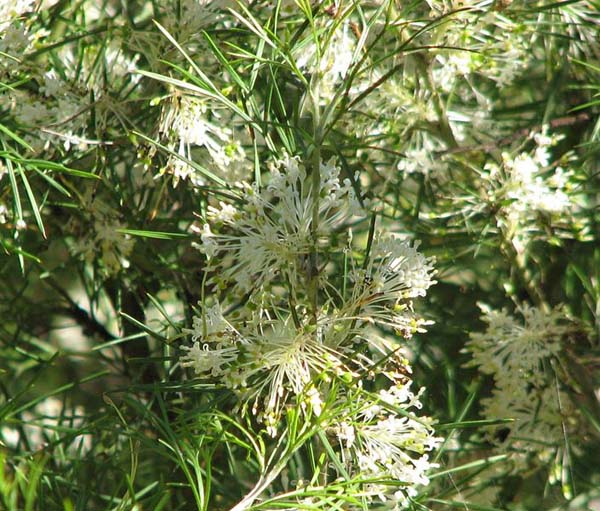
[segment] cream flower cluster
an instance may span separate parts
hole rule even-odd
[[[338,438],[341,449],[341,457],[349,468],[352,475],[360,475],[366,478],[381,478],[382,473],[391,481],[402,481],[391,490],[384,485],[375,483],[368,485],[366,489],[367,498],[371,501],[375,497],[384,502],[389,501],[392,505],[391,509],[399,509],[410,503],[410,498],[417,495],[416,486],[430,484],[426,472],[437,465],[430,462],[428,453],[434,450],[440,443],[442,439],[434,436],[432,427],[433,421],[427,417],[418,417],[412,409],[421,409],[420,396],[424,389],[415,395],[410,388],[410,382],[403,384],[399,382],[388,391],[379,391],[377,404],[361,403],[361,398],[357,398],[359,413],[349,412],[342,422],[332,427],[332,431]],[[406,413],[401,418],[393,412],[394,407],[403,409]]]
[[[340,180],[340,169],[331,162],[320,164],[321,179],[319,190],[317,240],[313,239],[315,234],[312,228],[314,200],[315,194],[304,167],[297,158],[286,157],[271,167],[270,180],[266,188],[260,189],[256,186],[246,185],[241,197],[246,206],[239,210],[231,204],[220,203],[219,207],[209,207],[209,218],[213,227],[206,223],[203,228],[201,250],[214,262],[219,255],[217,263],[222,270],[218,276],[220,280],[232,282],[244,293],[275,280],[289,283],[304,282],[307,271],[307,259],[314,243],[326,245],[336,229],[340,227],[354,215],[362,213],[362,208],[357,200],[349,179]]]
[[[505,311],[495,311],[486,306],[481,305],[484,314],[482,318],[487,325],[486,332],[472,333],[465,349],[473,356],[469,365],[476,366],[482,373],[493,376],[494,384],[491,397],[482,399],[484,417],[491,419],[511,418],[515,421],[504,426],[510,431],[507,439],[515,448],[537,451],[560,444],[564,438],[564,432],[572,430],[576,420],[573,403],[560,386],[562,377],[557,377],[557,361],[564,344],[565,338],[574,328],[562,309],[557,308],[547,312],[524,304],[517,308],[523,319],[519,319]]]
[[[511,240],[517,251],[521,253],[526,245],[534,238],[539,230],[539,216],[557,217],[576,210],[578,205],[569,186],[570,177],[574,174],[558,166],[550,169],[551,148],[559,141],[558,137],[544,134],[536,134],[533,138],[535,142],[535,149],[530,152],[522,152],[516,155],[502,154],[502,165],[487,164],[485,168],[485,177],[489,182],[488,196],[495,204],[502,204],[501,214],[497,215],[498,227],[504,231],[507,239]]]
[[[188,180],[193,186],[200,186],[206,184],[205,178],[192,166],[185,161],[194,159],[192,152],[196,149],[201,149],[207,152],[208,166],[217,169],[220,175],[226,176],[229,180],[236,181],[243,175],[247,174],[249,167],[245,159],[245,154],[238,138],[234,137],[234,131],[230,128],[224,126],[230,124],[230,119],[224,119],[223,116],[229,116],[228,112],[219,112],[205,100],[192,96],[176,96],[169,102],[164,102],[161,124],[158,130],[166,135],[168,145],[180,158],[172,154],[160,172],[173,175],[173,185],[177,186],[180,180]]]
[[[411,300],[418,297],[424,297],[428,288],[436,282],[432,278],[434,274],[433,261],[427,258],[417,251],[418,241],[413,245],[408,241],[391,234],[376,233],[367,264],[360,268],[354,267],[349,274],[354,284],[352,296],[346,303],[350,310],[361,310],[361,318],[381,326],[390,327],[408,339],[415,332],[422,331],[427,322],[412,311]]]
[[[86,193],[86,200],[82,202],[88,205],[84,212],[84,217],[88,223],[87,228],[71,247],[71,252],[75,255],[82,257],[87,263],[99,262],[103,272],[108,275],[115,275],[124,268],[129,268],[128,258],[134,248],[135,240],[129,236],[118,231],[126,226],[120,222],[117,213],[101,200],[94,197],[92,191],[89,187]],[[78,230],[84,226],[77,226]]]
[[[205,224],[198,228],[198,247],[208,260],[203,301],[190,329],[183,332],[191,336],[191,345],[184,346],[180,364],[193,370],[195,376],[229,388],[238,400],[237,411],[254,417],[271,437],[279,436],[289,407],[296,407],[305,421],[315,421],[338,436],[338,448],[349,472],[369,480],[364,486],[367,497],[402,506],[416,493],[416,486],[429,483],[425,472],[433,466],[426,455],[438,445],[431,420],[408,411],[400,416],[396,410],[420,409],[419,397],[410,392],[410,365],[399,349],[402,341],[423,330],[427,322],[416,313],[412,301],[424,297],[433,280],[433,262],[418,251],[418,243],[373,228],[368,241],[350,234],[350,226],[365,221],[366,214],[349,178],[343,179],[339,168],[332,159],[312,169],[319,177],[310,174],[298,157],[285,156],[271,166],[263,186],[244,184],[237,200],[208,206]],[[374,379],[377,372],[384,380],[374,394],[361,390]],[[390,486],[376,481],[397,480]]]
[[[9,111],[17,125],[28,128],[24,138],[37,154],[54,148],[60,151],[86,150],[89,146],[107,142],[96,139],[99,133],[104,134],[108,125],[116,118],[125,118],[129,113],[124,104],[116,99],[121,94],[125,96],[135,88],[142,76],[133,73],[140,55],[131,55],[126,49],[126,41],[117,35],[106,45],[88,45],[84,51],[71,44],[57,44],[55,58],[62,63],[59,69],[52,65],[32,65],[33,60],[27,58],[28,52],[34,50],[37,42],[48,35],[44,29],[31,34],[27,25],[34,25],[39,13],[33,1],[0,2],[0,79],[5,71],[14,79],[27,77],[27,81],[37,85],[24,88],[5,87],[0,92],[0,108]],[[4,4],[13,4],[7,11],[17,16],[10,25],[4,22],[2,14],[7,8]],[[92,2],[87,2],[92,11],[95,7]],[[101,66],[104,72],[97,72]]]
[[[331,30],[330,34],[321,38],[318,44],[311,40],[302,48],[302,52],[297,56],[297,65],[301,70],[320,74],[320,90],[321,100],[326,101],[332,98],[336,91],[336,87],[348,73],[354,60],[357,47],[357,38],[352,32],[349,21],[336,25],[332,24],[323,28]]]
[[[23,54],[30,46],[35,36],[29,32],[29,28],[24,21],[24,15],[35,8],[35,0],[0,0],[0,78],[6,73],[9,74],[15,69]]]

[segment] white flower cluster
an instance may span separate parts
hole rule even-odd
[[[331,429],[340,442],[342,459],[350,469],[350,475],[360,475],[366,479],[386,477],[391,481],[402,482],[390,493],[390,487],[376,483],[367,485],[366,492],[369,501],[376,497],[385,502],[389,500],[393,505],[392,509],[400,509],[409,504],[410,498],[417,495],[416,486],[430,484],[426,472],[436,466],[429,461],[428,453],[434,450],[440,443],[442,439],[434,436],[432,427],[433,421],[427,417],[417,417],[411,409],[420,409],[422,405],[419,398],[424,388],[416,396],[410,389],[410,383],[402,384],[398,383],[389,390],[380,391],[379,396],[380,401],[365,408],[357,414],[351,414]],[[407,414],[399,417],[392,411],[394,407],[403,409]]]
[[[237,181],[246,174],[249,168],[248,164],[245,160],[245,153],[238,138],[234,137],[234,130],[224,126],[230,124],[229,119],[224,119],[229,113],[224,111],[221,115],[205,100],[196,97],[183,95],[174,97],[170,102],[164,104],[160,131],[166,134],[169,146],[181,157],[188,160],[193,160],[192,149],[197,148],[202,148],[208,153],[209,167],[213,167],[218,170],[220,174],[232,181]],[[206,184],[204,177],[188,163],[175,155],[171,155],[161,173],[173,174],[173,185],[176,186],[180,180],[189,180],[195,187]],[[214,120],[209,120],[209,115],[213,116]]]
[[[443,52],[436,55],[436,65],[433,72],[436,83],[445,91],[449,91],[456,87],[463,78],[476,73],[494,81],[498,87],[507,87],[521,74],[526,70],[530,56],[527,51],[528,45],[527,38],[533,35],[519,20],[514,20],[483,6],[471,5],[469,9],[460,9],[452,15],[453,23],[448,27],[444,27],[443,40],[446,45],[457,48],[468,48],[468,51]]]
[[[490,184],[488,195],[492,202],[502,205],[501,214],[497,215],[498,227],[503,230],[507,239],[511,240],[516,250],[520,253],[537,232],[539,215],[558,216],[574,210],[576,204],[570,193],[569,182],[572,172],[566,171],[559,165],[550,170],[550,148],[557,143],[559,137],[553,137],[538,133],[534,137],[536,147],[532,154],[524,152],[514,156],[504,152],[502,156],[503,161],[501,167],[493,162],[485,166],[486,178]]]
[[[113,275],[130,266],[128,258],[136,241],[130,236],[117,231],[125,227],[118,219],[118,214],[98,198],[93,197],[91,190],[88,188],[86,198],[83,203],[88,204],[84,214],[92,229],[87,229],[76,241],[71,248],[72,253],[82,257],[89,263],[99,261],[104,272],[109,275]]]
[[[116,118],[122,123],[130,114],[123,98],[129,97],[142,76],[134,73],[139,56],[130,53],[127,40],[117,28],[105,42],[78,47],[79,37],[70,44],[71,34],[64,33],[65,41],[56,41],[49,39],[51,32],[36,26],[43,20],[43,12],[52,7],[56,0],[42,2],[30,0],[0,0],[0,80],[6,75],[6,83],[28,83],[26,87],[4,87],[0,92],[0,109],[10,112],[16,124],[26,132],[22,136],[37,154],[55,147],[59,151],[86,150],[92,144],[107,142],[96,138],[106,136],[107,126],[114,127]],[[115,15],[115,10],[108,6],[98,7],[96,2],[86,0],[79,6],[86,14],[86,20],[109,18]],[[40,42],[50,49],[34,60],[27,55],[41,46]]]
[[[285,408],[295,400],[308,416],[320,417],[327,400],[327,385],[321,384],[337,377],[347,381],[360,375],[349,366],[357,364],[348,345],[341,344],[335,329],[326,324],[329,318],[323,317],[315,335],[308,329],[298,329],[291,318],[255,321],[245,327],[242,334],[226,320],[218,304],[194,318],[194,328],[186,331],[192,335],[193,347],[184,346],[185,354],[180,360],[183,367],[192,367],[196,374],[204,378],[215,378],[237,393],[244,409],[261,421],[271,436],[277,435]],[[366,485],[365,492],[369,499],[376,498],[403,506],[417,493],[416,486],[429,484],[426,472],[436,466],[429,461],[428,454],[438,446],[441,440],[433,435],[433,420],[427,417],[419,417],[409,409],[421,409],[420,395],[412,394],[407,376],[383,370],[391,384],[371,399],[365,392],[360,399],[349,400],[353,404],[325,423],[339,439],[340,455],[353,475],[374,481],[380,479],[398,481],[393,487],[371,482]],[[398,416],[394,409],[406,410],[406,415]],[[374,364],[363,356],[361,365]],[[409,370],[405,359],[400,359],[405,371]]]
[[[290,395],[300,397],[305,394],[312,411],[318,415],[321,407],[321,397],[310,384],[315,376],[328,371],[341,374],[345,369],[343,363],[323,334],[323,329],[319,328],[317,336],[296,327],[291,318],[282,319],[258,318],[241,328],[242,333],[235,328],[222,316],[220,304],[205,308],[203,315],[194,317],[194,328],[187,331],[195,342],[192,347],[183,346],[187,353],[181,358],[181,366],[193,368],[196,374],[221,379],[224,384],[238,393],[243,401],[251,404],[253,414],[265,423],[268,431],[275,436],[284,405]]]
[[[530,39],[536,37],[534,30],[517,18],[512,18],[494,9],[489,2],[467,2],[429,1],[419,3],[423,19],[445,18],[445,22],[427,29],[425,21],[403,20],[402,25],[408,34],[389,40],[389,45],[402,44],[410,32],[425,45],[446,49],[434,53],[428,58],[407,58],[403,72],[387,79],[362,101],[362,116],[352,117],[346,129],[360,140],[369,140],[369,150],[379,147],[384,154],[391,149],[398,155],[397,166],[380,169],[391,182],[406,174],[419,173],[436,175],[447,170],[447,164],[436,153],[452,150],[457,142],[480,143],[484,132],[486,137],[503,138],[502,126],[492,114],[493,103],[488,92],[509,89],[517,79],[525,73],[532,60]],[[386,66],[365,64],[362,72],[356,74],[351,92],[362,92],[400,64],[392,59],[386,59]],[[347,53],[358,46],[356,40],[353,45],[348,45]],[[447,100],[449,105],[442,115],[441,107]],[[345,61],[344,53],[338,49],[341,63]],[[378,30],[372,27],[370,35],[374,37]],[[423,79],[430,84],[423,88]]]
[[[18,63],[23,55],[30,47],[34,39],[34,35],[30,33],[29,28],[24,20],[24,15],[28,12],[34,9],[35,0],[0,0],[0,78],[6,73],[10,73],[12,68],[16,68]]]
[[[432,278],[434,274],[433,261],[427,258],[417,251],[418,242],[411,246],[410,242],[394,235],[377,233],[374,238],[366,267],[358,268],[354,267],[350,273],[350,278],[355,284],[352,297],[347,302],[349,310],[361,310],[361,318],[379,325],[392,328],[408,339],[414,332],[423,331],[423,327],[427,322],[412,312],[410,305],[413,298],[424,297],[428,288],[436,282]]]
[[[313,73],[319,73],[320,92],[321,100],[326,101],[332,97],[336,91],[336,87],[347,74],[353,62],[357,45],[357,39],[350,27],[350,23],[346,21],[340,24],[332,24],[324,28],[331,30],[330,34],[319,39],[319,49],[315,41],[309,41],[297,57],[296,63],[300,69]]]
[[[47,150],[52,144],[59,144],[67,151],[73,146],[83,149],[87,148],[87,140],[84,134],[88,120],[89,103],[86,98],[70,92],[65,82],[48,74],[44,78],[44,86],[40,89],[44,91],[44,95],[38,98],[24,91],[15,91],[0,98],[0,105],[3,103],[11,109],[16,120],[20,125],[33,128],[35,135],[26,136],[27,141],[38,151]]]
[[[303,281],[307,273],[307,259],[315,242],[320,245],[327,245],[336,228],[340,227],[354,215],[362,213],[362,208],[356,198],[349,178],[340,182],[340,169],[331,161],[320,165],[321,176],[318,209],[319,222],[315,240],[312,228],[314,196],[311,183],[304,167],[297,158],[287,157],[272,166],[268,187],[261,189],[247,184],[241,198],[246,205],[242,211],[229,204],[221,203],[219,208],[209,207],[209,218],[218,231],[205,224],[203,228],[201,250],[214,261],[219,256],[217,263],[222,270],[218,277],[223,280],[235,282],[242,292],[246,292],[268,283],[276,278],[280,281],[294,283]]]
[[[564,431],[573,429],[576,418],[573,405],[566,393],[561,390],[555,372],[555,366],[566,336],[574,327],[560,307],[547,312],[522,304],[518,310],[523,319],[519,320],[505,311],[495,311],[486,306],[480,305],[484,313],[482,319],[488,324],[484,333],[472,333],[465,349],[472,355],[471,366],[476,366],[483,373],[493,376],[494,384],[491,397],[482,399],[484,417],[491,419],[514,418],[514,422],[504,425],[510,432],[507,439],[515,448],[537,451],[560,444],[564,437]]]
[[[224,202],[207,207],[207,222],[199,231],[201,242],[197,247],[207,256],[209,274],[206,289],[212,289],[215,296],[206,296],[188,334],[193,338],[180,360],[181,366],[193,369],[196,376],[226,386],[238,397],[238,411],[250,413],[273,438],[280,433],[288,408],[295,405],[306,421],[319,421],[324,429],[335,429],[348,470],[369,480],[365,490],[369,497],[402,505],[416,492],[415,486],[429,483],[425,472],[432,466],[426,454],[437,446],[431,419],[417,417],[411,412],[398,416],[394,409],[420,408],[419,398],[410,392],[410,368],[405,357],[399,355],[398,338],[406,340],[428,323],[414,312],[413,300],[424,296],[433,282],[434,271],[431,260],[417,252],[418,244],[374,229],[368,251],[362,246],[355,248],[350,235],[345,235],[351,223],[364,220],[365,214],[350,179],[342,179],[333,159],[311,170],[319,173],[318,183],[297,157],[286,156],[272,165],[265,186],[244,185],[236,205]],[[345,407],[345,399],[375,377],[375,371],[385,380],[374,395],[360,391],[360,406],[351,398]],[[341,403],[332,398],[333,387],[343,386]],[[376,482],[391,479],[398,481],[394,488]],[[347,272],[338,273],[345,259]],[[342,433],[338,426],[342,422],[348,425]],[[222,309],[217,295],[222,294]]]

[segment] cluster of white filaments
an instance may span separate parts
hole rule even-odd
[[[351,472],[366,478],[366,499],[390,500],[403,506],[416,492],[415,486],[429,483],[425,472],[432,467],[427,455],[440,441],[434,437],[431,419],[418,417],[412,412],[399,416],[392,409],[420,408],[419,398],[410,392],[410,368],[393,334],[407,340],[428,323],[414,311],[413,300],[424,296],[433,282],[433,262],[417,251],[418,243],[382,232],[374,232],[367,248],[352,241],[349,225],[363,221],[366,215],[354,191],[352,179],[341,179],[341,170],[331,159],[310,170],[320,175],[310,174],[298,157],[285,156],[270,167],[263,186],[243,184],[236,201],[209,204],[205,223],[197,231],[201,240],[197,246],[208,259],[206,289],[213,292],[205,298],[191,328],[185,331],[193,339],[180,360],[182,366],[191,368],[198,377],[224,385],[238,397],[237,411],[249,412],[273,438],[280,434],[289,407],[295,406],[306,421],[322,421],[322,427],[333,431],[339,436],[341,454]],[[332,396],[333,388],[345,395],[362,387],[362,380],[374,380],[376,370],[386,382],[370,399],[362,392],[359,406],[346,411]],[[219,294],[230,304],[231,315],[223,311],[216,301]],[[376,480],[398,480],[393,490]],[[347,264],[341,283],[338,271],[344,259]],[[343,432],[336,425],[347,424]]]
[[[332,22],[328,28],[332,30],[329,38],[325,37],[318,42],[313,40],[304,45],[297,58],[297,64],[300,70],[310,70],[321,74],[319,92],[323,102],[330,100],[337,91],[337,87],[350,70],[357,53],[357,38],[352,31],[350,22],[345,22],[338,25]]]
[[[506,239],[510,241],[518,253],[523,253],[527,244],[544,233],[539,220],[540,216],[559,219],[572,216],[565,213],[575,211],[579,206],[576,197],[576,190],[571,189],[569,181],[574,172],[566,170],[561,166],[551,165],[551,149],[559,142],[559,137],[538,133],[532,137],[535,143],[534,151],[515,154],[503,153],[501,166],[495,163],[487,163],[482,176],[486,183],[488,200],[500,207],[500,211],[497,217],[497,225]]]
[[[230,124],[228,119],[224,118],[230,115],[228,111],[220,112],[205,99],[189,95],[175,95],[170,102],[164,104],[163,113],[160,129],[165,135],[168,140],[167,144],[174,151],[161,171],[173,175],[173,183],[176,187],[180,180],[189,180],[191,184],[197,186],[205,184],[205,177],[188,162],[194,159],[193,151],[199,149],[206,150],[208,166],[212,169],[218,170],[221,174],[235,180],[247,169],[245,165],[245,154],[239,140],[234,137],[234,130],[223,125]]]
[[[566,336],[573,331],[574,326],[560,307],[547,312],[535,307],[521,305],[518,309],[523,319],[519,320],[505,310],[495,311],[481,304],[484,314],[482,318],[488,325],[485,332],[471,334],[467,349],[473,357],[469,365],[476,366],[483,373],[493,376],[494,386],[491,396],[482,400],[484,417],[491,419],[511,419],[515,421],[502,426],[509,431],[508,440],[515,448],[538,452],[563,442],[565,431],[572,429],[575,416],[573,403],[559,385],[562,377],[557,374],[557,358],[563,347]]]
[[[71,247],[72,253],[83,258],[86,262],[91,263],[95,262],[99,264],[103,272],[107,275],[114,275],[120,272],[124,268],[128,268],[130,264],[128,259],[132,252],[136,241],[129,235],[119,231],[125,228],[117,213],[101,200],[93,196],[93,192],[90,187],[84,195],[87,206],[83,211],[85,220],[85,231],[76,240]]]
[[[256,186],[246,185],[241,197],[246,207],[238,211],[233,205],[222,203],[218,208],[209,206],[209,217],[215,229],[207,224],[203,226],[201,251],[213,259],[217,254],[231,264],[226,267],[220,259],[219,265],[222,269],[221,278],[234,282],[244,293],[265,283],[277,276],[288,282],[301,282],[306,270],[306,260],[314,243],[328,242],[330,235],[354,214],[360,214],[362,209],[355,196],[350,179],[340,180],[340,169],[331,162],[321,164],[320,169],[321,174],[318,209],[319,222],[317,232],[312,230],[314,200],[315,194],[304,167],[297,158],[286,157],[271,167],[270,180],[266,188],[260,189]]]
[[[416,486],[428,484],[427,470],[437,465],[430,462],[428,454],[438,446],[442,439],[434,436],[431,419],[427,417],[417,417],[412,409],[419,409],[423,406],[419,400],[424,388],[416,395],[410,390],[410,381],[404,384],[398,383],[387,390],[379,391],[377,402],[367,404],[362,401],[362,395],[355,399],[355,406],[362,407],[362,411],[357,414],[348,413],[352,420],[344,420],[332,428],[332,432],[337,436],[341,447],[341,457],[350,469],[350,473],[362,474],[366,479],[372,478],[377,479],[383,475],[390,481],[398,481],[391,495],[389,486],[373,483],[369,485],[368,491],[382,500],[389,499],[399,507],[409,503],[409,498],[417,495]],[[405,415],[400,417],[390,410],[395,408],[405,410]]]
[[[360,268],[354,267],[349,276],[355,284],[351,299],[346,303],[350,308],[360,312],[360,319],[391,328],[407,338],[416,332],[422,331],[427,322],[414,313],[411,306],[411,299],[425,296],[427,289],[436,282],[433,279],[434,271],[432,261],[417,251],[418,242],[413,245],[409,241],[390,234],[386,235],[376,233],[366,265]]]

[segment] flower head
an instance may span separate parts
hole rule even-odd
[[[470,365],[478,366],[482,372],[493,375],[496,381],[507,379],[513,379],[515,374],[532,378],[543,370],[543,361],[549,357],[557,355],[561,348],[561,339],[571,327],[566,323],[564,312],[560,309],[554,309],[548,313],[537,308],[524,304],[519,307],[519,311],[523,317],[523,321],[519,321],[505,310],[495,311],[481,304],[484,314],[482,319],[488,324],[486,331],[482,333],[474,332],[467,344],[467,350],[472,353],[473,359]]]
[[[289,402],[290,398],[300,399],[304,408],[308,403],[312,412],[318,414],[321,408],[322,398],[314,382],[318,376],[332,372],[340,372],[344,366],[339,354],[325,345],[322,336],[297,328],[289,317],[284,320],[275,320],[259,327],[258,331],[245,348],[245,354],[237,368],[245,385],[241,389],[244,401],[251,402],[254,413],[259,415],[266,424],[270,433],[274,434],[285,404]]]
[[[286,157],[271,167],[270,181],[264,189],[247,185],[242,195],[245,205],[239,210],[231,205],[221,202],[219,207],[209,207],[209,219],[217,232],[210,231],[206,226],[201,248],[209,257],[218,254],[228,259],[229,266],[224,268],[219,277],[236,284],[244,293],[280,277],[283,282],[301,282],[306,272],[306,259],[315,243],[312,227],[314,196],[311,183],[299,158]],[[317,243],[327,242],[332,231],[349,219],[352,215],[361,210],[349,180],[340,181],[339,168],[331,162],[322,163],[318,205],[320,222],[317,231]]]
[[[425,296],[427,289],[436,282],[432,279],[434,274],[433,261],[418,252],[418,242],[412,245],[407,241],[392,235],[377,234],[373,241],[367,264],[360,268],[354,267],[350,273],[350,277],[354,285],[353,294],[347,306],[355,310],[358,317],[383,326],[391,327],[406,337],[410,337],[414,332],[422,331],[427,322],[417,316],[412,310],[412,299]]]
[[[578,423],[570,397],[560,388],[556,362],[563,347],[564,338],[574,327],[560,307],[547,312],[524,304],[517,308],[523,319],[519,320],[505,311],[496,311],[482,305],[483,319],[488,325],[485,332],[472,333],[466,347],[473,357],[469,365],[477,366],[482,373],[493,375],[494,387],[490,397],[482,399],[484,416],[491,419],[510,418],[515,421],[502,427],[509,431],[506,441],[525,451],[539,451],[553,445],[560,444],[565,431],[573,428]]]
[[[416,485],[428,485],[427,471],[437,466],[429,460],[427,453],[435,449],[442,439],[434,436],[433,421],[427,417],[418,417],[409,409],[421,407],[419,395],[415,396],[410,390],[410,381],[405,384],[392,386],[389,390],[380,392],[380,405],[374,410],[372,405],[363,396],[356,399],[358,405],[355,409],[358,413],[349,412],[349,416],[333,429],[340,442],[342,458],[350,472],[359,474],[366,479],[377,480],[396,480],[398,487],[388,486],[374,482],[368,484],[366,488],[371,500],[375,496],[384,501],[390,499],[402,505],[406,503],[408,497],[416,495]],[[405,410],[401,417],[393,412],[393,408]]]
[[[216,377],[221,377],[229,371],[229,366],[236,361],[239,355],[239,346],[245,342],[241,335],[223,316],[219,302],[214,305],[203,309],[203,314],[193,317],[193,329],[184,329],[184,333],[191,334],[193,345],[181,347],[187,352],[180,358],[180,362],[183,367],[192,367],[197,375]]]

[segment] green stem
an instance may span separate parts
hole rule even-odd
[[[309,260],[309,297],[312,308],[312,316],[311,323],[317,324],[318,298],[318,237],[319,217],[320,171],[322,132],[320,115],[319,94],[319,85],[318,78],[315,78],[311,92],[311,97],[313,104],[314,147],[311,157],[311,188],[312,210],[311,233],[312,242]]]
[[[416,55],[415,60],[428,89],[430,92],[433,105],[438,118],[438,134],[443,141],[447,144],[448,148],[452,149],[458,147],[458,143],[455,138],[446,113],[446,109],[441,97],[439,94],[433,78],[431,65],[427,58],[421,55]]]
[[[504,253],[510,261],[511,269],[511,279],[513,282],[513,299],[518,300],[517,296],[515,296],[515,292],[521,285],[526,290],[530,298],[534,304],[546,313],[550,311],[550,308],[542,290],[536,284],[535,279],[530,270],[527,268],[523,254],[520,254],[514,246],[511,239],[503,232],[504,239],[501,248]]]

